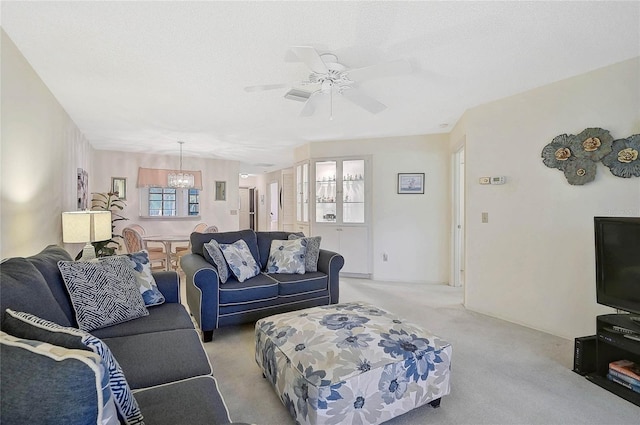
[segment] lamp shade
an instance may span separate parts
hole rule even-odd
[[[112,238],[111,215],[111,211],[77,211],[73,212],[62,212],[63,243],[83,243],[107,240]]]

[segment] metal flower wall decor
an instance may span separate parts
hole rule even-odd
[[[624,178],[640,177],[640,134],[631,136],[627,138],[614,140],[607,129],[595,128],[587,128],[577,135],[570,135],[564,134],[557,136],[543,148],[541,156],[545,165],[550,168],[556,168],[563,171],[568,182],[572,185],[583,185],[594,180],[597,169],[597,163],[601,162],[608,167],[613,175]]]

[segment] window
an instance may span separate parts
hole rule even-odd
[[[150,187],[146,190],[140,190],[140,204],[141,210],[139,215],[143,216],[156,218],[171,217],[178,217],[199,216],[199,189],[193,189],[169,188],[159,187]]]
[[[199,189],[188,189],[188,216],[199,216]]]

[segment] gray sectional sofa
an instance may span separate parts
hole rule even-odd
[[[274,314],[311,307],[338,303],[339,297],[339,273],[344,264],[343,255],[320,248],[317,264],[317,271],[307,272],[303,274],[289,274],[267,273],[266,268],[272,241],[277,240],[287,240],[292,233],[288,232],[256,232],[252,230],[215,233],[192,233],[190,237],[192,253],[182,257],[180,266],[186,275],[187,304],[201,329],[205,341],[212,341],[213,331],[219,327],[252,322],[264,317]],[[203,246],[213,239],[222,244],[231,244],[241,239],[245,241],[261,272],[255,276],[241,283],[231,275],[226,283],[221,283],[216,265]]]
[[[120,365],[147,425],[210,424],[226,424],[231,422],[225,404],[212,374],[213,370],[190,316],[185,308],[180,304],[179,279],[176,272],[153,273],[158,287],[166,301],[162,304],[148,308],[149,315],[90,332],[107,345]],[[31,362],[28,349],[18,353],[11,344],[2,343],[1,417],[2,423],[75,423],[84,414],[91,415],[99,410],[99,397],[85,390],[96,386],[91,375],[83,375],[80,367],[74,367],[55,379],[50,370],[37,369],[37,363]],[[74,310],[57,264],[59,260],[68,261],[72,259],[64,249],[52,245],[32,257],[17,257],[4,260],[0,266],[0,312],[2,330],[9,334],[6,309],[28,313],[66,327],[78,327]]]

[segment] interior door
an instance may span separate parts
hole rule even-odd
[[[452,286],[463,286],[465,281],[465,229],[464,225],[465,221],[465,207],[464,203],[465,195],[465,185],[464,148],[462,148],[454,155],[454,250],[453,280]]]
[[[280,196],[279,191],[279,186],[277,181],[275,181],[270,183],[269,188],[269,231],[278,231],[279,209]]]
[[[250,189],[242,186],[239,190],[239,204],[240,202],[239,211],[239,230],[249,229],[251,225],[251,212],[250,193]]]

